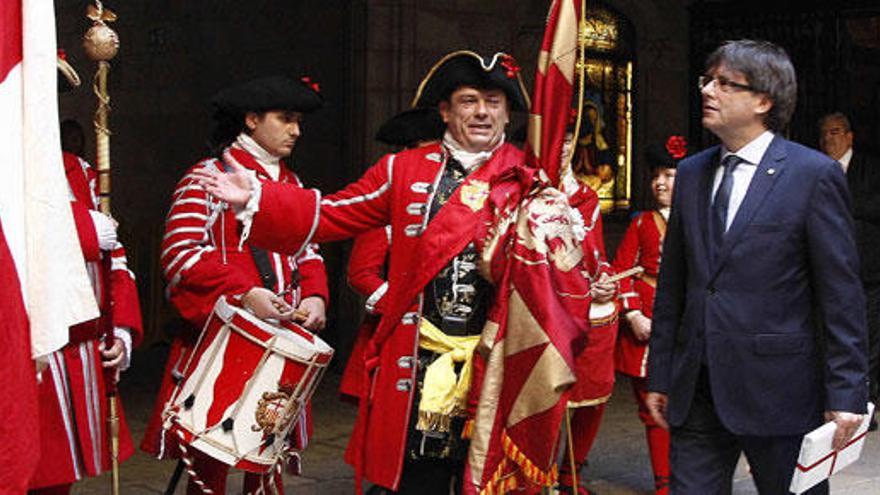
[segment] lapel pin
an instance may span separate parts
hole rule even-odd
[[[774,168],[770,168],[767,170],[767,174],[770,175],[774,175],[776,171]]]

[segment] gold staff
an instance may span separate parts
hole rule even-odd
[[[116,14],[104,8],[101,0],[96,0],[94,5],[87,6],[87,16],[94,23],[84,36],[83,46],[87,56],[98,64],[93,84],[93,89],[98,101],[94,122],[96,134],[96,156],[99,202],[99,208],[103,213],[110,214],[110,166],[108,114],[110,110],[107,86],[107,78],[110,66],[109,62],[117,53],[119,46],[118,35],[105,23],[116,21]],[[105,385],[109,408],[108,423],[111,464],[111,494],[119,495],[119,420],[117,408],[118,404],[116,377],[116,369],[105,369]],[[103,287],[105,311],[109,311],[110,277],[111,257],[109,252],[104,254]],[[104,339],[105,347],[109,349],[114,344],[113,325],[110,317],[105,317]]]

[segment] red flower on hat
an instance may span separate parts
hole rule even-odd
[[[665,147],[671,157],[677,160],[681,159],[687,155],[687,142],[683,136],[673,135],[668,138]]]
[[[67,57],[64,49],[59,48],[58,50],[57,48],[57,57],[62,60],[66,60]]]
[[[512,56],[508,54],[504,54],[500,56],[500,64],[506,71],[506,76],[509,78],[514,78],[517,73],[521,71],[520,67]]]
[[[314,81],[308,76],[303,76],[302,78],[301,76],[301,81],[307,86],[317,93],[320,93],[320,86],[318,82]]]

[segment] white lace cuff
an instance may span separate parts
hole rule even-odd
[[[130,365],[132,348],[132,339],[130,329],[123,327],[114,327],[114,336],[122,341],[124,346],[124,357],[122,362],[119,367],[120,372],[128,369]]]
[[[259,205],[261,197],[262,185],[254,171],[249,170],[249,177],[251,188],[251,194],[250,198],[243,208],[236,208],[236,219],[242,223],[242,232],[239,244],[240,251],[249,236],[253,220],[253,216],[259,211]]]

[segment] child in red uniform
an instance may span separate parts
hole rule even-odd
[[[647,361],[649,353],[648,342],[651,330],[652,309],[661,259],[662,244],[671,205],[677,162],[686,155],[684,138],[673,136],[667,141],[665,149],[657,148],[649,150],[648,157],[653,173],[651,188],[656,206],[654,210],[640,212],[632,221],[615,255],[613,266],[617,273],[640,265],[645,270],[641,274],[621,280],[620,299],[625,322],[620,326],[615,355],[615,366],[617,371],[630,377],[638,405],[640,419],[644,423],[654,476],[656,494],[663,495],[669,494],[669,451],[670,439],[669,432],[654,422],[645,406]]]

